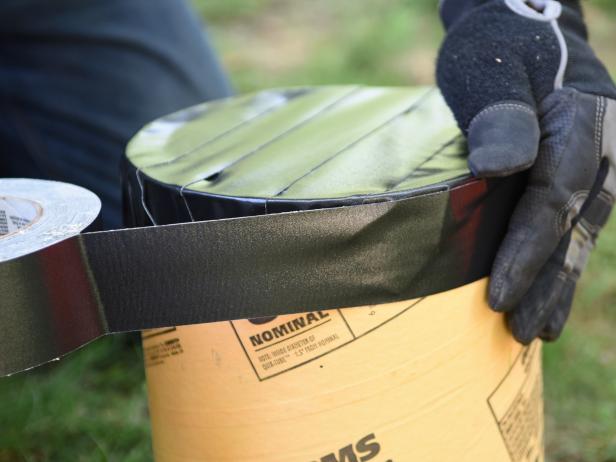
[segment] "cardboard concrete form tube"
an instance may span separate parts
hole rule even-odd
[[[423,88],[380,88],[340,86],[268,90],[191,108],[150,123],[129,143],[125,165],[127,221],[136,226],[234,218],[331,208],[351,213],[360,205],[408,199],[417,206],[411,212],[387,213],[357,228],[345,219],[313,238],[326,244],[339,232],[343,237],[327,249],[326,255],[357,256],[332,272],[325,266],[317,266],[312,254],[275,250],[294,257],[303,266],[275,281],[261,278],[264,268],[278,268],[274,256],[257,261],[236,282],[225,287],[230,296],[244,293],[255,281],[260,299],[246,298],[244,304],[284,305],[284,297],[273,296],[274,290],[298,283],[295,293],[315,282],[331,281],[328,290],[313,291],[293,307],[312,312],[257,320],[240,320],[143,332],[143,338],[156,462],[532,462],[543,461],[543,422],[540,342],[524,349],[509,334],[503,317],[487,307],[485,280],[522,185],[516,178],[478,183],[467,168],[465,141],[438,90]],[[321,303],[308,306],[313,296],[326,293],[330,301],[345,293],[344,301],[326,307],[354,307],[320,312]],[[260,232],[258,237],[283,244],[286,238],[274,232]],[[203,243],[215,250],[220,244],[213,238]],[[424,296],[428,297],[387,304],[380,303]],[[224,292],[215,307],[225,307]]]
[[[253,321],[243,320],[144,332],[143,337],[156,462],[366,462],[453,461],[494,462],[534,462],[543,460],[543,414],[540,342],[525,348],[515,342],[506,328],[503,316],[490,311],[486,302],[486,280],[421,299],[383,305],[320,312]]]

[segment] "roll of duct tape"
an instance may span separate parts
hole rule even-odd
[[[99,312],[95,286],[90,276],[79,234],[96,223],[101,206],[100,200],[91,192],[73,185],[49,181],[22,179],[0,179],[0,283],[2,298],[0,305],[0,375],[6,375],[28,369],[56,358],[104,334],[106,330],[104,319]]]
[[[5,237],[0,240],[0,289],[4,296],[0,309],[0,375],[12,374],[58,357],[106,333],[386,303],[425,296],[458,287],[486,276],[522,185],[518,177],[489,182],[472,179],[466,169],[462,139],[438,92],[422,89],[375,89],[356,87],[319,88],[270,91],[191,108],[158,121],[145,128],[128,147],[126,185],[128,214],[135,225],[159,225],[118,231],[80,233],[99,211],[97,199],[76,187],[26,180],[0,180],[0,195],[4,198]]]
[[[0,264],[41,250],[77,235],[94,223],[99,214],[101,207],[100,201],[96,195],[81,187],[58,182],[22,179],[0,179]]]

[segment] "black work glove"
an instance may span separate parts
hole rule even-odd
[[[554,340],[559,336],[569,315],[576,283],[600,230],[606,223],[616,195],[616,89],[608,73],[589,46],[579,1],[515,0],[444,0],[441,5],[441,15],[448,32],[439,55],[437,76],[439,85],[469,143],[469,166],[477,177],[500,177],[529,169],[528,185],[510,221],[509,228],[493,266],[488,301],[495,310],[507,312],[509,325],[514,335],[521,343],[528,344],[538,336],[546,340]]]

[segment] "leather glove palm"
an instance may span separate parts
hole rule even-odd
[[[490,305],[496,310],[508,312],[508,322],[515,337],[525,345],[538,336],[546,340],[554,340],[559,336],[570,312],[575,286],[599,232],[606,222],[616,195],[616,89],[609,75],[589,46],[579,1],[513,0],[445,0],[441,6],[441,14],[448,31],[439,56],[437,75],[439,85],[469,143],[469,166],[477,177],[499,177],[530,169],[527,187],[510,221],[509,229],[496,258],[492,271],[489,294]]]

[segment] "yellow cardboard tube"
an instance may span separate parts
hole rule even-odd
[[[540,342],[522,348],[507,331],[503,316],[490,311],[486,303],[486,279],[444,293],[405,302],[287,316],[257,321],[242,320],[143,332],[143,336],[155,459],[159,462],[430,462],[543,462],[543,410]]]

